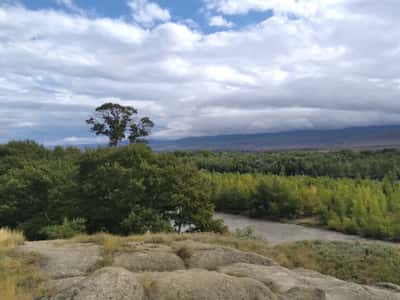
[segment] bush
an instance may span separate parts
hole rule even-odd
[[[86,232],[86,220],[82,218],[73,219],[71,221],[66,218],[65,217],[63,223],[59,225],[53,225],[44,227],[41,231],[42,234],[46,236],[47,239],[66,239],[71,238],[76,235],[81,234]]]
[[[250,226],[247,226],[243,228],[238,228],[234,231],[233,236],[240,239],[244,239],[257,240],[262,238],[256,234],[255,231],[254,227]]]
[[[153,209],[137,206],[131,212],[121,223],[121,225],[125,234],[129,234],[133,233],[140,234],[148,232],[156,233],[161,232],[171,232],[172,230],[171,224],[155,211]]]

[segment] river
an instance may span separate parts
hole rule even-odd
[[[224,220],[225,226],[226,224],[231,232],[238,228],[243,228],[250,225],[254,230],[255,234],[266,240],[270,245],[274,245],[291,242],[306,240],[344,241],[357,242],[376,243],[400,247],[400,243],[394,243],[375,240],[366,239],[356,236],[340,233],[333,231],[309,227],[293,224],[282,223],[262,220],[253,219],[243,216],[221,213],[216,213],[215,217]]]

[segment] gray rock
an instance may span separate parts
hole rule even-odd
[[[377,283],[376,286],[382,288],[388,289],[398,292],[400,292],[400,286],[398,285],[396,285],[392,283],[384,282],[379,282],[381,283]]]
[[[60,292],[52,299],[57,300],[145,300],[145,296],[143,287],[137,280],[136,276],[132,273],[122,268],[108,267],[97,270],[92,275],[78,283]]]
[[[190,258],[186,260],[186,266],[189,268],[198,268],[210,270],[214,270],[219,267],[228,265],[236,263],[246,263],[264,265],[270,266],[275,264],[272,260],[268,258],[254,253],[244,252],[237,250],[232,248],[205,244],[189,241],[175,243],[173,246],[178,247],[182,245],[187,245],[187,247],[192,248],[193,252]]]
[[[131,243],[129,251],[115,254],[113,260],[113,266],[123,267],[133,272],[152,271],[170,271],[182,269],[186,269],[183,260],[174,253],[170,247],[161,245],[151,244],[135,244]]]
[[[59,279],[54,279],[46,281],[42,284],[42,288],[45,290],[50,291],[55,291],[59,292],[67,289],[83,281],[86,277],[82,276],[78,276],[76,277],[71,277]]]
[[[139,276],[140,280],[144,286],[149,300],[229,300],[276,300],[278,299],[268,287],[255,280],[247,278],[237,278],[216,272],[196,269],[190,270],[182,270],[173,272],[159,273],[152,273],[144,274]]]
[[[97,245],[86,243],[77,243],[58,241],[41,241],[37,242],[27,242],[18,248],[18,251],[28,253],[32,252],[37,253],[44,258],[41,267],[41,271],[47,276],[52,279],[80,276],[86,275],[91,270],[102,260],[101,252],[101,248]]]

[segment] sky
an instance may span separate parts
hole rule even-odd
[[[16,139],[32,139],[47,145],[66,144],[85,144],[105,141],[91,133],[85,121],[97,106],[105,102],[116,102],[137,107],[140,116],[149,116],[156,124],[152,138],[169,139],[193,136],[287,131],[301,129],[324,129],[357,126],[400,124],[400,0],[112,0],[0,0],[0,143]]]

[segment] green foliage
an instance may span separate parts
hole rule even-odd
[[[171,232],[172,230],[171,224],[166,220],[156,211],[150,208],[145,208],[137,206],[132,211],[121,223],[121,226],[125,234],[134,233],[138,233],[142,234],[148,232],[158,233],[159,232]]]
[[[353,179],[334,179],[327,177],[321,177],[315,178],[303,176],[295,176],[291,177],[271,175],[228,173],[205,173],[213,183],[212,198],[218,211],[229,212],[246,213],[253,217],[273,219],[292,219],[310,217],[317,219],[322,226],[326,226],[330,229],[363,236],[400,241],[399,229],[400,219],[400,186],[397,181],[393,181],[388,189],[387,182]],[[237,191],[234,197],[229,197],[233,190]]]
[[[243,228],[238,228],[233,232],[233,236],[240,239],[257,240],[261,240],[261,237],[257,236],[255,232],[254,227],[250,226],[247,226]]]
[[[23,229],[27,238],[46,238],[39,232],[42,227],[52,224],[61,223],[64,217],[69,217],[74,197],[76,167],[73,160],[69,155],[64,153],[62,159],[56,159],[52,158],[52,153],[48,152],[46,156],[39,157],[28,154],[11,154],[7,157],[2,157],[8,161],[12,159],[25,161],[22,166],[18,165],[10,169],[4,174],[0,176],[0,226],[6,226]],[[22,142],[21,147],[26,147]]]
[[[307,175],[312,177],[325,176],[336,178],[348,177],[349,178],[359,178],[382,179],[386,176],[390,175],[392,179],[397,179],[400,175],[400,151],[389,149],[375,151],[362,151],[360,152],[348,150],[334,151],[296,151],[274,152],[221,152],[199,151],[186,152],[180,151],[175,152],[175,156],[183,160],[195,162],[199,168],[213,172],[259,173],[291,176],[302,175]]]
[[[78,173],[78,180],[81,184],[79,188],[79,196],[85,200],[80,202],[79,207],[80,212],[88,221],[88,232],[94,232],[100,229],[113,233],[119,233],[127,230],[127,223],[122,221],[128,219],[129,214],[135,213],[134,219],[138,219],[143,212],[136,214],[135,210],[139,207],[151,209],[154,214],[166,221],[171,222],[176,230],[180,231],[184,228],[196,231],[209,230],[216,223],[212,220],[213,212],[213,204],[211,203],[207,179],[192,166],[179,161],[171,155],[164,154],[156,155],[146,145],[138,144],[125,147],[104,149],[86,152],[82,156]]]
[[[14,142],[0,147],[0,167],[5,166],[0,177],[0,226],[22,229],[28,239],[42,239],[69,236],[73,231],[82,232],[82,227],[76,222],[82,219],[86,219],[86,231],[92,233],[101,231],[119,234],[124,233],[139,233],[147,231],[161,231],[178,230],[203,231],[207,230],[219,232],[225,230],[221,222],[212,219],[214,206],[210,200],[210,181],[192,165],[176,159],[173,155],[153,153],[146,145],[139,144],[86,151],[82,152],[74,148],[56,148],[49,150],[31,142]]]
[[[73,219],[71,221],[64,217],[63,223],[59,225],[53,225],[47,226],[41,229],[40,232],[45,235],[47,239],[67,239],[72,237],[86,232],[86,220],[82,218]]]
[[[148,117],[142,117],[139,121],[135,122],[132,117],[138,113],[136,109],[130,106],[124,106],[114,103],[105,103],[95,109],[95,115],[86,120],[87,124],[91,125],[91,130],[97,134],[95,135],[104,135],[108,137],[110,146],[117,146],[125,138],[128,130],[129,132],[128,138],[131,143],[144,142],[141,138],[149,135],[150,131],[154,124]]]
[[[251,161],[260,171],[266,159],[278,159],[274,164],[282,164],[275,172],[295,174],[310,162],[316,171],[324,167],[319,165],[333,157],[337,158],[336,169],[325,166],[324,172],[333,172],[333,177],[337,177],[344,170],[372,170],[370,162],[374,160],[379,167],[384,158],[391,163],[397,160],[398,151],[360,152],[342,151],[329,154],[299,152],[274,154],[260,153],[227,154],[210,152],[163,154],[154,153],[145,145],[141,144],[84,151],[74,148],[57,147],[51,150],[29,141],[0,145],[0,226],[22,229],[28,239],[44,239],[49,237],[49,230],[60,231],[65,227],[64,220],[85,219],[87,232],[92,233],[101,231],[119,234],[137,233],[149,231],[203,231],[222,232],[227,230],[221,221],[212,219],[214,206],[220,211],[235,213],[246,213],[254,217],[276,219],[310,218],[331,229],[363,236],[400,241],[400,187],[397,177],[397,165],[393,163],[384,176],[378,175],[383,180],[360,179],[323,177],[303,176],[285,176],[257,173],[211,173],[198,170],[190,160],[198,162],[200,156],[208,164],[219,164],[220,171],[229,170],[230,166],[246,171]],[[296,162],[296,169],[287,162]],[[359,162],[369,162],[367,167]]]

